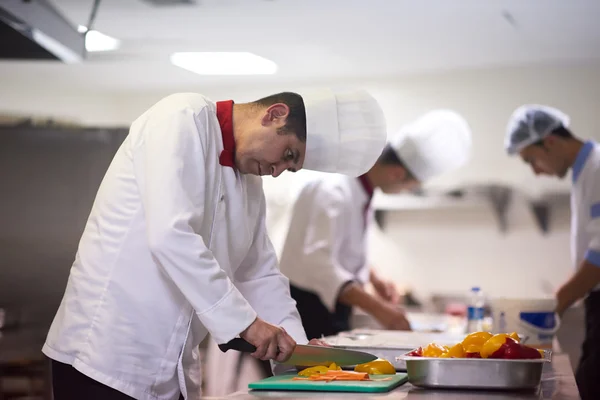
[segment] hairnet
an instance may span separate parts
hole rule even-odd
[[[547,106],[542,105],[528,104],[520,107],[515,110],[511,116],[508,123],[505,136],[505,148],[508,154],[513,155],[518,153],[526,147],[541,140],[557,128],[561,126],[568,127],[570,120],[569,116],[557,109]]]

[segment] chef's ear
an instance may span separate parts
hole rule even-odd
[[[261,123],[265,126],[269,126],[275,124],[277,127],[284,126],[290,111],[288,106],[284,103],[277,103],[270,106],[266,109]]]

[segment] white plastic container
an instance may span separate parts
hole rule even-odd
[[[554,337],[560,326],[560,318],[554,311],[556,304],[555,298],[494,298],[490,300],[493,319],[493,331],[496,333],[505,333],[516,332],[521,336],[522,343],[539,348],[544,348],[548,349],[552,348],[552,342]]]

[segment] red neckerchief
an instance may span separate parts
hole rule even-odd
[[[366,230],[367,220],[367,215],[371,200],[372,200],[374,189],[366,174],[364,174],[358,177],[358,178],[360,182],[368,197],[367,203],[365,205],[363,210],[364,222],[364,226]]]
[[[219,162],[222,166],[230,167],[235,169],[235,141],[233,133],[233,124],[232,117],[234,100],[229,100],[227,101],[220,101],[216,103],[216,112],[221,130],[224,150],[220,153]]]

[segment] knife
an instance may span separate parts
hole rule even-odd
[[[341,366],[350,366],[365,363],[377,359],[377,356],[364,352],[323,346],[307,345],[301,345],[297,344],[294,351],[289,359],[281,364],[300,366],[306,366],[327,365],[335,363]],[[242,338],[235,338],[225,344],[220,344],[219,349],[223,352],[230,350],[234,350],[249,353],[256,351],[256,347]]]

